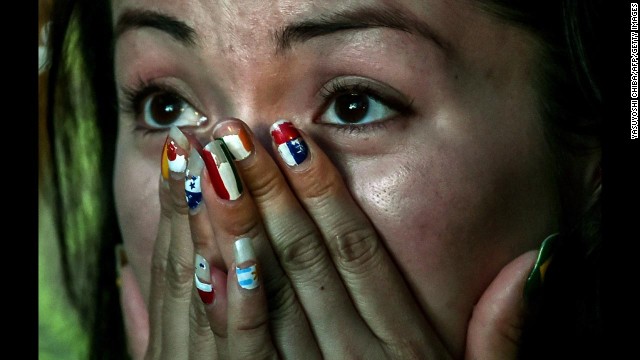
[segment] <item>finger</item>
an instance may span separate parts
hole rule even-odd
[[[260,212],[266,232],[273,248],[293,287],[315,334],[323,334],[315,337],[323,355],[330,358],[351,353],[362,352],[364,347],[371,348],[375,339],[359,317],[327,252],[320,234],[315,225],[289,188],[285,179],[277,165],[265,149],[253,140],[254,136],[238,119],[232,119],[218,124],[214,130],[215,137],[226,139],[245,130],[254,150],[252,154],[238,163],[238,167],[251,196]],[[270,292],[273,285],[269,282],[265,286],[270,303],[274,296]],[[346,328],[350,330],[350,337],[342,336]],[[259,246],[263,243],[254,237],[254,245]],[[283,307],[284,311],[291,311],[287,307]]]
[[[244,160],[236,150],[233,156],[222,137],[230,134],[216,136],[216,139],[205,146],[203,155],[211,185],[202,187],[203,196],[220,250],[228,268],[234,260],[234,240],[245,237],[253,239],[256,253],[263,270],[270,275],[264,278],[265,284],[264,291],[268,292],[273,337],[279,339],[274,343],[286,358],[309,358],[310,354],[318,354],[319,352],[304,312],[297,301],[295,294],[272,249],[263,227],[260,215],[249,192],[244,191],[244,187],[235,166],[234,155],[239,164],[252,159],[251,143]],[[238,134],[237,130],[242,128],[235,128],[234,134]]]
[[[229,355],[230,359],[256,359],[277,358],[277,353],[271,339],[268,321],[269,317],[264,289],[261,285],[261,276],[251,238],[243,238],[235,241],[235,255],[236,261],[229,271],[228,282],[228,295],[229,299],[228,312]]]
[[[200,295],[195,290],[192,294],[192,299],[190,309],[189,343],[189,354],[188,358],[191,360],[203,360],[218,359],[217,354],[218,354],[216,342],[208,320],[207,315],[199,299]]]
[[[157,235],[154,247],[151,264],[151,273],[148,306],[149,326],[149,343],[145,357],[149,359],[155,359],[160,356],[162,345],[162,315],[165,284],[165,275],[167,264],[167,256],[171,238],[170,236],[172,209],[172,202],[169,189],[168,178],[168,173],[164,171],[166,159],[166,150],[169,139],[168,137],[163,150],[162,163],[162,176],[160,177],[159,192],[161,209]]]
[[[170,235],[171,239],[167,256],[166,281],[163,300],[162,321],[162,358],[169,359],[177,359],[184,358],[188,355],[189,347],[189,312],[193,282],[194,264],[193,244],[189,225],[188,208],[185,198],[184,187],[185,174],[190,146],[188,140],[177,127],[172,127],[169,134],[170,141],[168,155],[170,175],[168,180],[170,189],[171,203],[171,222]]]
[[[131,267],[128,263],[126,255],[122,246],[118,246],[116,250],[118,269],[121,309],[122,307],[123,319],[127,342],[128,352],[132,359],[137,360],[143,359],[148,345],[149,337],[149,326],[147,309],[135,276]]]
[[[202,199],[202,184],[208,184],[208,179],[204,170],[204,162],[196,149],[191,149],[185,182],[185,191],[187,203],[189,207],[189,219],[195,254],[195,270],[194,283],[205,313],[209,320],[211,330],[219,337],[226,338],[226,298],[218,299],[218,294],[222,289],[226,294],[226,289],[216,286],[214,279],[214,272],[221,272],[214,266],[209,265],[215,263],[217,258],[222,258],[215,240],[206,205]],[[226,274],[222,277],[226,280]]]
[[[404,356],[418,348],[428,351],[421,356],[442,354],[445,350],[436,334],[427,322],[395,264],[387,252],[371,223],[353,199],[336,167],[312,140],[296,129],[292,123],[280,120],[271,127],[274,149],[280,156],[279,164],[292,189],[320,231],[335,265],[359,313],[370,328],[382,342],[386,351],[392,356]],[[382,295],[393,293],[392,297]]]
[[[226,344],[217,343],[210,321],[211,313],[219,312],[225,316],[226,309],[220,307],[221,303],[226,306],[226,302],[217,301],[214,308],[214,300],[218,291],[215,283],[212,279],[212,269],[205,257],[213,258],[213,254],[217,253],[217,247],[213,243],[213,233],[207,218],[205,205],[201,203],[201,195],[200,186],[203,163],[199,155],[195,149],[191,149],[185,181],[185,190],[186,200],[190,210],[189,220],[195,255],[194,266],[195,270],[194,277],[194,298],[191,302],[190,315],[191,320],[190,333],[189,359],[215,359],[219,353],[218,346],[226,348]]]
[[[524,311],[525,307],[523,293],[526,276],[530,271],[536,259],[536,251],[530,251],[520,256],[504,267],[484,293],[475,307],[468,327],[466,353],[465,359],[515,359],[517,355],[518,344],[521,332]]]

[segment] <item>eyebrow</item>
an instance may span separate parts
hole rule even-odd
[[[116,24],[114,32],[115,41],[124,33],[130,30],[147,27],[156,29],[165,32],[182,44],[189,47],[195,46],[197,42],[197,35],[194,29],[185,23],[171,16],[154,11],[149,10],[127,9],[119,17]]]
[[[343,31],[384,27],[398,30],[413,34],[417,34],[433,42],[447,52],[451,49],[450,44],[443,39],[425,22],[413,15],[397,8],[387,7],[362,7],[358,8],[340,11],[334,13],[323,15],[315,19],[306,20],[288,25],[276,32],[274,36],[277,47],[277,52],[281,53],[291,48],[294,43],[301,43],[314,38],[332,34]]]

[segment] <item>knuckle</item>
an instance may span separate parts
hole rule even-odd
[[[167,266],[167,262],[165,258],[158,256],[153,256],[151,264],[151,278],[154,279],[163,279],[165,275]]]
[[[313,272],[309,270],[316,268],[322,261],[325,255],[325,250],[322,242],[314,231],[304,233],[291,236],[294,240],[290,241],[284,243],[281,249],[281,258],[284,268],[294,273],[298,273],[303,272],[308,274]]]
[[[209,325],[203,306],[197,302],[192,303],[196,306],[191,307],[190,316],[191,330],[195,336],[190,338],[201,339],[207,339],[212,336],[213,333]]]
[[[274,277],[270,277],[265,282],[265,288],[267,292],[268,302],[268,306],[271,320],[275,323],[288,324],[287,319],[290,319],[293,314],[292,311],[298,309],[296,305],[297,299],[295,293],[289,284],[283,273],[281,276]]]
[[[243,211],[238,212],[237,216],[232,216],[225,221],[224,227],[226,232],[236,237],[243,236],[254,238],[258,236],[261,232],[261,224],[260,219],[253,211],[246,211],[246,209],[240,209]]]
[[[166,272],[167,279],[170,284],[174,284],[176,288],[180,288],[186,291],[190,290],[190,285],[192,284],[194,271],[193,266],[193,262],[191,259],[187,259],[183,256],[175,255],[171,256],[171,253],[167,261]]]
[[[353,273],[363,273],[368,271],[377,265],[379,258],[380,245],[377,236],[371,230],[365,229],[357,229],[336,234],[330,242],[330,246],[336,257],[338,265],[344,269]]]
[[[179,214],[185,215],[189,213],[189,208],[185,198],[185,194],[183,188],[175,190],[172,189],[172,194],[171,198],[172,198],[171,204],[174,211]]]
[[[235,331],[238,332],[242,332],[245,336],[249,336],[253,335],[258,336],[264,332],[264,330],[268,328],[269,318],[269,314],[266,312],[258,314],[252,317],[244,319],[244,321],[241,321],[234,325]]]
[[[258,202],[264,202],[281,193],[281,189],[284,181],[279,173],[275,172],[268,172],[259,176],[248,177],[247,182],[247,186],[250,188],[252,197]]]
[[[308,180],[303,188],[303,196],[310,201],[320,204],[327,202],[327,200],[335,196],[340,188],[341,180],[334,171],[327,171],[321,167],[317,167],[308,173]]]

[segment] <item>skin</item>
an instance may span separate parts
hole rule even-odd
[[[167,34],[147,27],[125,31],[115,43],[115,70],[118,87],[134,87],[140,79],[168,83],[210,121],[189,130],[202,142],[209,137],[217,119],[232,117],[243,119],[266,149],[271,149],[267,128],[277,119],[286,118],[316,142],[338,169],[357,204],[369,218],[436,332],[452,354],[462,354],[474,306],[504,266],[520,255],[539,246],[542,239],[556,230],[559,204],[551,167],[553,159],[544,137],[533,81],[538,53],[536,40],[524,31],[501,22],[464,1],[352,1],[347,5],[337,1],[282,1],[278,2],[226,1],[113,1],[114,25],[125,8],[151,9],[173,16],[197,30],[196,46],[185,47]],[[160,157],[167,131],[146,134],[134,128],[142,121],[123,111],[120,116],[114,190],[125,248],[143,298],[148,305],[151,279],[150,266],[160,213],[158,181]],[[361,130],[349,131],[342,127],[320,123],[327,104],[320,94],[322,87],[343,76],[358,76],[380,84],[384,92],[396,91],[412,101],[413,115],[398,115]],[[272,34],[287,24],[345,8],[388,6],[389,2],[428,24],[444,46],[417,34],[390,28],[375,28],[344,31],[294,43],[289,49],[277,52]]]

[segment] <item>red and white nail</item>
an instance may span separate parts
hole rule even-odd
[[[296,128],[291,122],[284,120],[279,120],[271,126],[270,132],[274,142],[281,157],[287,165],[292,167],[302,164],[308,156],[308,146]]]
[[[205,304],[211,304],[215,298],[214,289],[212,283],[211,270],[209,265],[205,258],[198,254],[196,254],[195,263],[195,276],[194,276],[196,288],[201,299]]]
[[[164,146],[163,152],[161,169],[163,178],[167,180],[170,176],[176,180],[182,178],[187,167],[187,158],[189,155],[190,144],[187,138],[178,127],[175,126],[171,128]]]
[[[243,187],[233,161],[231,153],[222,139],[215,139],[205,146],[202,153],[202,157],[206,165],[210,179],[216,193],[221,199],[230,200],[235,200],[239,198],[243,191]]]

